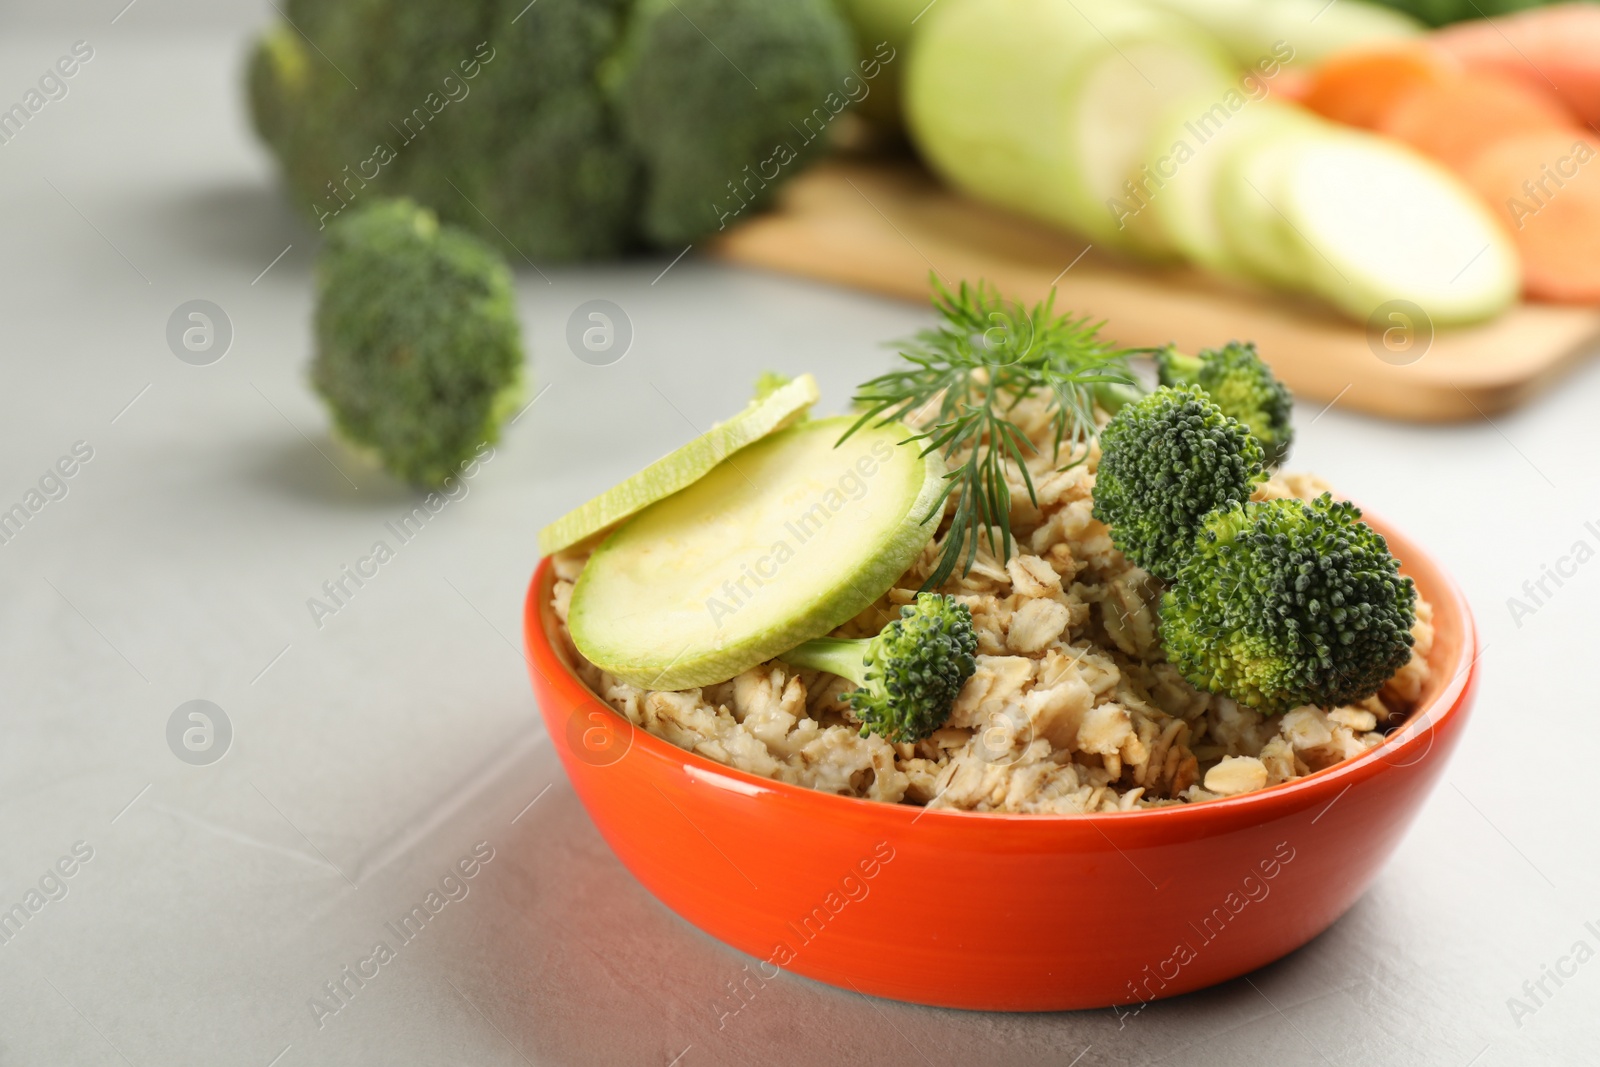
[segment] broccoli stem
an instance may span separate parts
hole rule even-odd
[[[780,657],[792,666],[817,670],[848,679],[859,687],[867,686],[866,656],[873,639],[850,639],[823,637],[806,642]]]
[[[1105,382],[1095,384],[1092,390],[1095,404],[1110,415],[1114,415],[1125,406],[1142,398],[1146,394],[1136,386],[1119,383]]]
[[[914,604],[901,606],[900,617],[887,623],[877,636],[867,639],[817,638],[779,657],[791,665],[827,672],[854,682],[858,687],[847,698],[864,735],[873,732],[895,742],[916,742],[945,724],[962,689],[975,670],[976,638],[969,609],[950,596],[925,592],[918,594]]]
[[[1175,346],[1169,346],[1157,354],[1157,366],[1161,370],[1163,384],[1181,385],[1188,384],[1199,384],[1204,361],[1198,356],[1187,355],[1177,350]]]

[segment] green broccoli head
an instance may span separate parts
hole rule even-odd
[[[621,47],[610,70],[620,129],[640,156],[645,177],[641,221],[644,237],[653,243],[671,245],[695,240],[770,200],[778,184],[826,145],[832,120],[849,102],[842,83],[851,70],[855,47],[851,33],[830,0],[637,0]]]
[[[247,93],[258,133],[280,157],[292,152],[300,112],[304,107],[304,95],[311,80],[307,67],[310,56],[291,29],[285,25],[268,30],[256,43],[247,63],[246,82]]]
[[[1260,357],[1253,343],[1230,342],[1222,348],[1202,350],[1197,358],[1183,355],[1170,346],[1157,352],[1155,357],[1160,383],[1167,386],[1198,385],[1224,413],[1246,425],[1263,447],[1266,466],[1275,468],[1286,458],[1292,444],[1292,394]]]
[[[315,316],[316,352],[311,371],[312,383],[328,404],[339,432],[354,444],[373,450],[387,469],[406,482],[435,487],[460,470],[482,446],[497,440],[499,425],[520,396],[523,358],[509,272],[499,254],[472,235],[439,223],[433,213],[403,200],[377,200],[333,224],[318,264],[318,303]]]
[[[822,0],[538,0],[288,0],[285,25],[266,32],[251,57],[247,86],[256,127],[278,158],[288,189],[320,226],[378,195],[406,195],[528,262],[600,257],[654,244],[676,245],[716,230],[726,211],[753,197],[743,183],[784,143],[804,157],[804,117],[838,88],[850,68],[850,44],[842,19]],[[755,194],[798,168],[788,166],[750,182]]]
[[[862,727],[862,734],[876,733],[894,742],[916,742],[944,725],[962,688],[975,671],[976,638],[969,609],[950,596],[923,592],[875,637],[861,640],[821,638],[805,643],[780,658],[792,665],[825,671],[855,682],[860,688],[849,695],[851,706]]]
[[[1241,423],[1227,416],[1198,387],[1163,387],[1120,409],[1099,435],[1102,452],[1094,490],[1094,515],[1110,527],[1112,540],[1130,561],[1163,579],[1172,577],[1192,550],[1197,532],[1210,511],[1247,501],[1254,485],[1263,480],[1261,446]]]
[[[1372,696],[1410,658],[1416,595],[1412,580],[1403,576],[1383,537],[1361,521],[1357,507],[1325,495],[1310,504],[1293,498],[1235,505],[1208,518],[1196,547],[1162,598],[1161,636],[1168,659],[1197,687],[1223,694],[1266,713],[1279,713],[1301,705],[1340,706]]]

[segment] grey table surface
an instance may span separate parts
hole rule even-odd
[[[786,975],[733,1015],[726,988],[747,961],[658,905],[610,855],[570,790],[541,731],[518,649],[519,610],[539,525],[740,405],[756,370],[815,371],[832,406],[884,356],[877,344],[927,321],[923,309],[686,258],[519,272],[516,286],[539,394],[475,478],[332,616],[315,619],[307,604],[414,505],[414,497],[336,450],[305,377],[315,236],[283,203],[236,91],[245,31],[260,10],[114,2],[5,12],[0,105],[12,104],[74,40],[90,41],[94,57],[0,154],[0,511],[39,493],[43,505],[0,552],[0,906],[38,905],[0,947],[0,1065],[716,1064],[1425,1064],[1445,1067],[1600,1062],[1600,845],[1594,813],[1595,615],[1600,537],[1600,366],[1591,365],[1525,411],[1460,426],[1420,428],[1302,404],[1297,465],[1319,471],[1428,544],[1468,590],[1487,644],[1477,716],[1448,773],[1378,882],[1347,916],[1302,951],[1250,977],[1121,1017],[1111,1011],[1022,1016],[955,1012],[875,1001]],[[335,1002],[326,988],[473,852],[483,859],[449,904],[372,979]],[[606,367],[579,362],[564,340],[572,309],[597,297],[625,308],[636,335],[626,358]],[[174,308],[197,297],[222,307],[234,333],[225,357],[201,367],[176,359],[165,336]],[[194,698],[215,702],[232,728],[223,758],[203,766],[180,761],[167,738],[174,711]],[[1558,563],[1571,575],[1528,613],[1507,601]],[[71,478],[49,477],[77,449]]]

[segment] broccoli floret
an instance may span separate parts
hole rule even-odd
[[[877,636],[867,639],[820,638],[805,643],[779,658],[791,665],[823,671],[848,679],[861,687],[849,695],[851,706],[862,727],[863,736],[872,731],[894,742],[913,742],[926,737],[945,723],[962,688],[975,671],[976,638],[969,609],[950,596],[920,592],[914,604],[901,607],[901,618],[889,622]]]
[[[1303,705],[1340,706],[1372,696],[1410,658],[1416,595],[1412,580],[1402,577],[1383,537],[1361,521],[1357,507],[1325,495],[1310,504],[1291,498],[1235,505],[1209,517],[1193,551],[1162,598],[1161,639],[1169,660],[1197,687],[1222,694],[1268,714]]]
[[[1198,387],[1162,387],[1121,409],[1099,434],[1102,453],[1094,490],[1094,516],[1109,526],[1113,542],[1131,562],[1164,579],[1172,577],[1193,547],[1196,534],[1209,512],[1248,500],[1254,485],[1264,479],[1261,446],[1241,423],[1227,416]]]
[[[806,119],[849,74],[852,46],[844,22],[825,0],[513,0],[287,0],[285,23],[263,35],[251,59],[247,85],[256,127],[276,155],[292,195],[320,226],[378,195],[406,195],[529,262],[609,256],[648,245],[680,246],[717,229],[742,202],[762,198],[799,163],[759,172],[781,144],[798,159],[806,156]]]
[[[1141,385],[1118,382],[1100,382],[1091,387],[1091,393],[1095,406],[1109,415],[1115,415],[1124,407],[1137,401],[1146,395]]]
[[[499,425],[520,396],[523,358],[509,271],[499,255],[476,237],[438,222],[434,214],[408,200],[379,200],[333,224],[318,264],[318,304],[315,317],[316,352],[311,371],[312,383],[330,407],[338,431],[355,445],[375,451],[383,465],[400,479],[421,486],[437,486],[456,473],[484,445],[497,439]]]
[[[1222,348],[1202,350],[1197,357],[1186,356],[1170,346],[1157,352],[1154,357],[1161,385],[1199,385],[1224,413],[1246,425],[1262,446],[1267,467],[1276,468],[1287,456],[1293,440],[1292,417],[1292,394],[1260,357],[1253,343],[1230,342]]]
[[[621,133],[640,155],[645,176],[641,223],[647,241],[671,246],[695,240],[769,201],[776,187],[828,143],[832,120],[849,102],[842,80],[852,72],[855,43],[840,13],[826,0],[637,0],[621,47],[605,74],[614,80],[614,96]]]

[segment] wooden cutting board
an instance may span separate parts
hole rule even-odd
[[[1106,320],[1105,336],[1134,348],[1172,343],[1189,352],[1235,339],[1252,340],[1297,395],[1387,416],[1424,421],[1482,418],[1520,403],[1554,381],[1600,343],[1600,309],[1521,304],[1487,325],[1438,331],[1430,340],[1426,326],[1408,332],[1404,320],[1386,320],[1382,329],[1351,322],[1306,300],[1236,286],[1189,269],[1149,268],[1102,254],[1074,235],[983,205],[947,190],[912,163],[844,159],[821,164],[787,184],[775,209],[732,228],[716,243],[715,254],[742,263],[826,280],[926,302],[931,271],[947,281],[987,279],[1007,294],[1031,302],[1057,287],[1056,308]]]

